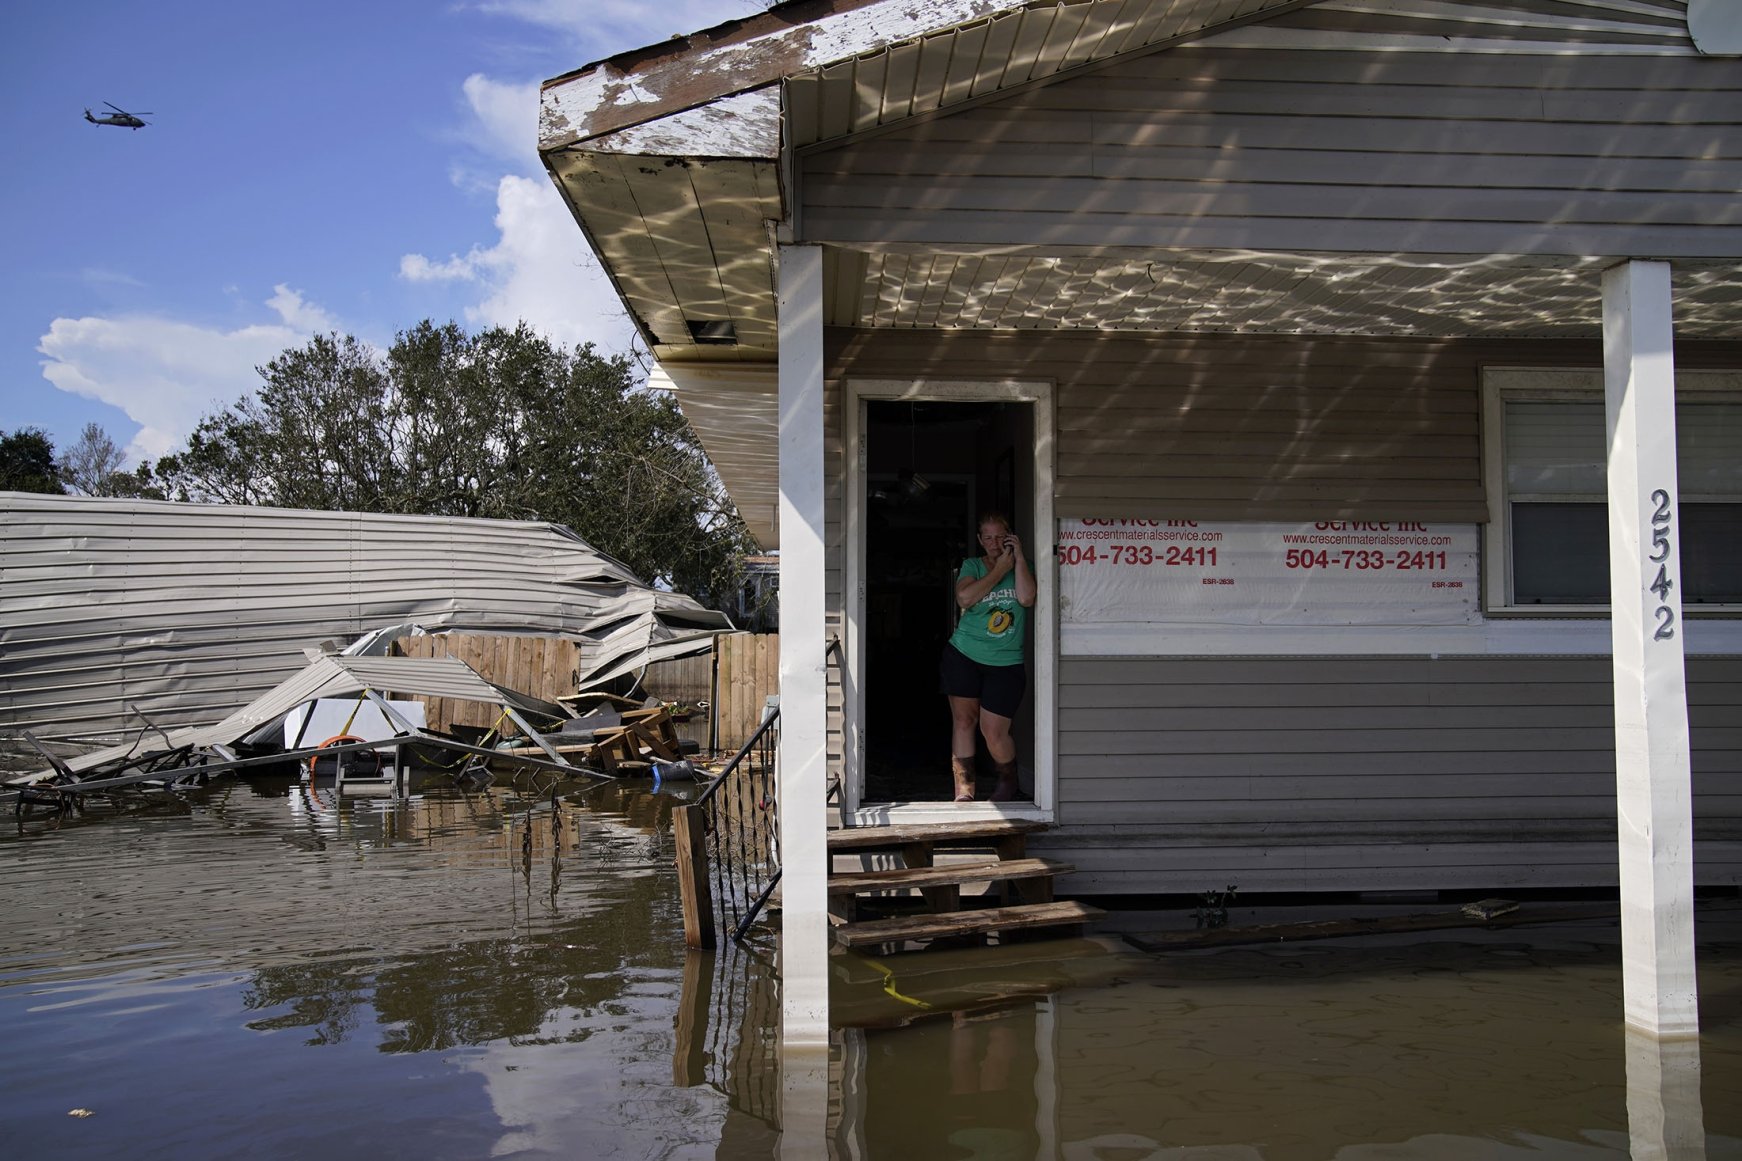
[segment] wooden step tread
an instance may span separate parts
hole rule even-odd
[[[992,819],[953,823],[913,823],[845,828],[830,830],[827,835],[827,847],[830,852],[906,846],[918,842],[929,842],[943,844],[996,839],[1033,833],[1047,829],[1049,823],[1032,819]]]
[[[1068,924],[1080,924],[1103,913],[1100,909],[1075,901],[1064,901],[935,914],[929,914],[847,923],[833,929],[837,942],[848,947],[944,937],[954,935],[1016,930]]]
[[[1036,858],[1005,860],[992,859],[930,867],[906,868],[834,874],[828,880],[828,895],[835,896],[867,891],[930,887],[979,882],[994,882],[1043,877],[1073,871],[1075,866],[1057,861]]]

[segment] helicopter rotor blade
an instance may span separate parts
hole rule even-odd
[[[104,101],[105,105],[119,113],[125,113],[126,111],[110,102]]]

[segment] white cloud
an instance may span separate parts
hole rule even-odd
[[[433,262],[421,254],[411,254],[403,256],[400,263],[400,276],[407,281],[417,283],[432,283],[476,280],[484,252],[475,246],[473,251],[463,256],[454,256],[443,262]]]
[[[497,244],[438,262],[414,253],[401,259],[400,276],[411,282],[468,281],[480,284],[482,300],[465,310],[466,321],[474,325],[511,327],[523,320],[557,341],[568,344],[592,341],[607,349],[620,349],[628,342],[631,329],[624,310],[555,189],[547,179],[508,174],[500,179],[497,189]]]
[[[768,6],[755,0],[666,0],[651,5],[644,0],[484,0],[476,6],[482,11],[505,16],[565,34],[581,49],[593,53],[589,60],[711,27],[729,20],[751,16]]]
[[[483,152],[515,162],[528,172],[538,169],[537,142],[539,99],[539,84],[533,83],[517,84],[499,81],[476,73],[467,77],[462,86],[462,92],[475,120],[467,139]]]
[[[300,293],[284,284],[275,284],[273,297],[267,300],[266,305],[277,313],[286,325],[304,333],[335,332],[341,329],[337,320],[326,310],[306,301]]]
[[[331,315],[282,283],[266,303],[283,321],[224,330],[152,315],[55,319],[39,342],[44,377],[61,391],[117,406],[142,427],[126,450],[131,461],[160,456],[179,447],[202,416],[236,401],[259,381],[255,370],[287,349],[303,344],[314,332],[340,329]]]
[[[511,82],[474,72],[460,86],[471,119],[457,134],[477,153],[510,169],[489,181],[496,200],[496,241],[442,259],[411,252],[400,258],[399,278],[411,284],[471,284],[480,297],[463,312],[468,324],[513,326],[522,319],[563,344],[591,341],[610,351],[624,348],[633,332],[624,308],[539,161],[536,146],[540,85],[534,81]],[[574,42],[578,63],[757,13],[765,6],[755,0],[671,0],[654,6],[638,0],[481,0],[478,9],[562,33]],[[464,163],[452,168],[453,181],[463,189],[477,188],[483,175],[476,164]]]

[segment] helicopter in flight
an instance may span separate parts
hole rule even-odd
[[[84,112],[85,119],[94,124],[130,128],[136,130],[150,123],[141,119],[141,115],[130,113],[111,103],[104,102],[113,113],[99,116],[93,115],[90,109],[86,108]],[[148,111],[145,115],[151,115]]]

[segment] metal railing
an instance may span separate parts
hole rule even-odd
[[[719,913],[719,927],[729,928],[732,940],[741,942],[780,880],[778,813],[776,806],[776,759],[779,737],[779,705],[770,704],[758,729],[690,809],[700,818],[710,892]],[[700,920],[711,925],[715,917],[705,914]]]
[[[760,726],[698,800],[674,814],[686,942],[690,947],[714,948],[717,906],[719,928],[729,928],[733,942],[742,942],[781,879],[776,776],[780,716],[779,697],[770,697]],[[835,637],[826,648],[826,661],[838,666],[845,663],[840,641]],[[829,797],[838,793],[839,785],[831,784]]]

